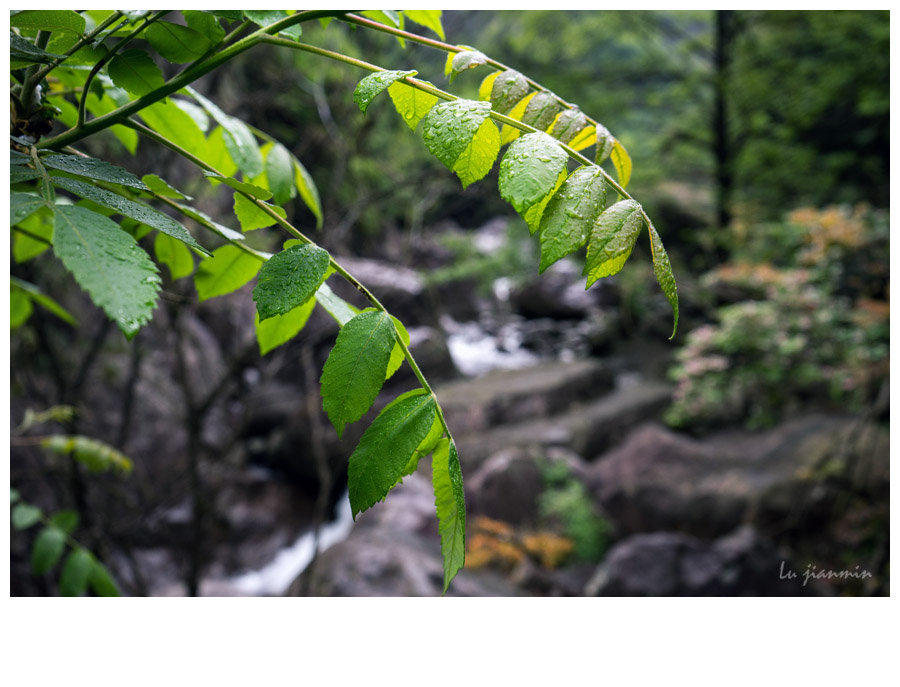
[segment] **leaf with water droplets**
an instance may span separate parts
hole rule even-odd
[[[328,252],[312,243],[292,246],[274,255],[262,266],[257,285],[253,291],[253,299],[256,303],[260,321],[279,315],[283,315],[312,298],[325,278],[330,262],[330,256]]]
[[[516,211],[521,215],[553,191],[560,174],[566,169],[568,156],[555,139],[542,132],[535,132],[524,136],[514,141],[507,150],[500,164],[499,183],[499,190],[502,197],[513,205]]]
[[[586,117],[581,111],[576,108],[564,109],[557,116],[550,131],[551,135],[559,140],[563,143],[568,143],[583,129],[589,124]]]
[[[446,593],[450,583],[465,563],[465,534],[466,520],[465,501],[461,469],[455,444],[452,440],[444,438],[434,450],[432,462],[432,474],[436,511],[438,519],[444,574],[444,582],[443,591]]]
[[[161,71],[146,51],[135,49],[128,49],[116,55],[109,63],[107,70],[109,76],[115,85],[137,96],[142,96],[156,89],[164,86],[165,82]]]
[[[491,103],[460,99],[437,104],[423,117],[423,138],[428,149],[446,166],[452,170],[491,112]]]
[[[391,488],[396,485],[417,448],[429,433],[436,415],[436,402],[434,396],[423,389],[416,389],[399,397],[386,406],[366,430],[349,460],[348,473],[349,498],[353,517],[383,499]]]
[[[494,82],[499,75],[503,73],[502,71],[496,71],[486,76],[479,87],[478,100],[483,101],[490,101]]]
[[[359,420],[369,409],[383,386],[396,339],[396,331],[391,317],[385,311],[365,310],[348,321],[342,328],[323,368],[321,379],[321,393],[324,408],[337,433],[341,438],[346,424]]]
[[[547,204],[540,223],[541,261],[539,271],[543,272],[556,261],[580,248],[586,241],[591,228],[596,219],[604,209],[606,200],[606,183],[599,167],[591,165],[582,167],[573,172]]]
[[[507,115],[511,118],[521,121],[527,108],[531,101],[537,94],[537,92],[531,92],[523,98],[511,109]],[[522,131],[513,125],[504,124],[501,134],[501,146],[509,143],[517,138],[521,135]]]
[[[99,181],[114,183],[144,191],[148,190],[147,185],[133,174],[122,168],[96,158],[73,155],[54,154],[40,157],[41,161],[44,166],[61,171]]]
[[[73,275],[77,282],[120,328],[127,338],[131,339],[152,316],[161,282],[156,266],[131,235],[124,231],[110,219],[80,206],[58,204],[54,209],[55,218],[53,251]]]
[[[435,95],[418,89],[396,80],[387,89],[396,109],[410,129],[414,131],[418,124],[428,111],[432,109],[439,100]]]
[[[354,101],[359,107],[362,112],[365,113],[369,105],[374,98],[396,81],[419,73],[415,70],[402,71],[398,70],[392,71],[381,71],[373,73],[363,78],[357,85],[354,91],[353,96]]]
[[[544,198],[527,209],[522,216],[527,224],[532,235],[539,230],[542,217],[548,203],[557,192],[565,181],[568,175],[568,171],[565,167],[560,173],[551,191]]]
[[[199,300],[203,301],[213,297],[233,292],[252,280],[260,270],[264,260],[233,245],[228,244],[216,249],[210,257],[200,261],[194,277],[194,281]]]
[[[586,261],[583,273],[587,278],[586,289],[599,279],[616,274],[621,270],[631,253],[636,240],[643,226],[643,215],[641,205],[630,198],[616,203],[601,213],[594,225],[588,247]]]
[[[632,162],[630,157],[623,145],[617,140],[615,140],[610,155],[611,159],[617,172],[619,182],[623,188],[627,187],[632,171]]]
[[[531,126],[541,131],[545,131],[553,122],[560,109],[560,106],[553,94],[547,91],[540,91],[535,94],[533,98],[529,101],[521,119],[522,122]]]
[[[652,257],[655,276],[673,311],[674,321],[672,334],[669,339],[674,338],[678,326],[679,310],[677,288],[672,267],[661,240],[654,226],[650,222],[649,227]]]
[[[596,123],[596,146],[595,163],[599,165],[607,159],[612,152],[615,143],[615,139],[609,131],[602,124]]]
[[[499,153],[501,144],[499,130],[492,120],[488,118],[483,122],[466,148],[459,157],[453,167],[453,171],[458,175],[464,188],[487,175],[491,169]]]
[[[446,71],[450,78],[451,83],[457,74],[465,70],[471,69],[484,64],[488,63],[488,57],[479,51],[470,49],[458,53],[451,58],[448,56],[448,68]]]
[[[496,77],[493,82],[490,99],[493,109],[502,114],[506,114],[523,98],[528,94],[530,87],[526,78],[516,70],[506,70]]]

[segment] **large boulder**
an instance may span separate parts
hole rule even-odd
[[[638,533],[665,530],[678,530],[706,538],[724,535],[744,523],[752,523],[771,533],[809,532],[825,523],[833,514],[842,493],[886,494],[888,483],[888,433],[853,418],[811,415],[785,424],[767,432],[732,431],[701,441],[677,434],[657,424],[647,424],[634,431],[625,442],[592,464],[587,481],[597,500],[622,532]]]
[[[684,533],[664,532],[635,535],[620,542],[613,547],[585,588],[585,595],[592,596],[773,596],[811,594],[820,590],[816,585],[799,585],[796,579],[786,579],[786,571],[793,569],[771,543],[750,527],[742,527],[729,535],[710,543]]]

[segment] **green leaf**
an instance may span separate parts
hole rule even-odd
[[[586,261],[583,273],[587,278],[587,289],[598,279],[616,274],[621,270],[631,253],[635,242],[643,226],[643,215],[641,205],[630,198],[618,202],[603,211],[594,224],[588,248]]]
[[[596,143],[595,164],[600,164],[610,157],[615,144],[615,139],[609,131],[602,124],[596,123]]]
[[[630,157],[626,150],[618,140],[615,140],[610,155],[618,176],[619,182],[623,188],[627,187],[632,171],[632,162]]]
[[[37,536],[32,548],[31,567],[34,574],[43,574],[50,571],[57,564],[61,557],[65,547],[66,536],[63,531],[55,527],[45,527]]]
[[[79,284],[119,327],[128,339],[132,338],[144,323],[150,320],[160,286],[160,279],[157,268],[131,235],[123,231],[109,219],[82,207],[58,205],[55,208],[54,251]]]
[[[374,98],[396,81],[407,77],[416,75],[418,72],[414,70],[403,71],[399,70],[393,71],[381,71],[370,74],[362,79],[357,85],[354,91],[353,96],[354,101],[363,113],[365,113],[369,105]]]
[[[13,527],[17,530],[24,530],[30,528],[41,520],[42,512],[38,507],[25,503],[19,503],[11,510],[11,522]]]
[[[21,500],[21,496],[17,489],[11,487],[10,490],[11,504],[14,504]]]
[[[650,223],[649,228],[653,266],[656,278],[672,309],[674,318],[673,331],[670,339],[674,338],[678,326],[679,312],[677,286],[669,259],[654,225]]]
[[[240,181],[231,177],[226,177],[208,171],[204,171],[204,175],[208,178],[218,183],[223,183],[237,191],[251,195],[260,200],[266,200],[272,197],[272,192],[256,184]]]
[[[26,295],[29,301],[34,301],[53,314],[72,325],[77,325],[76,321],[74,317],[54,300],[42,292],[40,288],[28,282],[11,276],[11,285],[13,289],[21,292]]]
[[[234,193],[234,211],[243,231],[248,232],[262,228],[266,228],[276,224],[276,219],[262,209],[253,201],[238,193]],[[287,215],[283,208],[260,201],[265,207],[271,208],[277,215],[283,218]]]
[[[366,430],[349,460],[348,473],[349,498],[354,519],[358,513],[364,511],[386,496],[387,492],[398,482],[413,453],[430,431],[436,415],[436,403],[434,397],[423,389],[418,389],[401,396],[386,406]]]
[[[30,216],[42,207],[46,206],[44,199],[39,196],[29,193],[11,192],[9,197],[10,203],[10,226],[18,224]]]
[[[147,174],[140,178],[150,191],[163,197],[176,199],[193,200],[188,196],[172,186],[162,178],[155,174]]]
[[[282,10],[244,10],[243,13],[245,17],[263,27],[268,26],[289,16],[289,12]],[[299,41],[302,34],[302,28],[300,24],[296,24],[280,31],[279,33]]]
[[[50,63],[57,59],[61,59],[65,56],[48,52],[42,49],[37,47],[30,41],[13,32],[10,32],[10,59],[11,63],[23,63],[27,64],[32,63],[45,64]]]
[[[476,50],[465,50],[454,55],[449,63],[449,71],[446,72],[450,77],[451,83],[456,75],[465,70],[475,68],[488,62],[488,57],[481,52]]]
[[[54,513],[49,519],[52,524],[66,533],[70,535],[74,532],[78,525],[80,519],[78,513],[73,510],[68,509]]]
[[[33,29],[50,32],[55,31],[66,31],[80,34],[84,32],[86,23],[84,18],[76,12],[71,10],[22,10],[10,16],[10,26],[25,29]]]
[[[458,160],[469,147],[474,137],[490,114],[491,103],[460,99],[455,101],[441,102],[430,110],[423,119],[423,139],[430,152],[434,155],[449,169],[453,170]]]
[[[148,190],[147,186],[136,176],[124,169],[96,158],[73,155],[50,155],[41,157],[41,161],[46,167],[99,181],[113,183],[144,191]]]
[[[414,22],[432,30],[443,40],[446,39],[441,20],[442,10],[405,10],[404,13],[407,18]]]
[[[568,146],[574,150],[579,151],[591,146],[596,142],[596,129],[592,124],[580,130],[569,142]]]
[[[506,70],[496,77],[493,82],[490,99],[493,109],[502,114],[506,114],[523,98],[529,93],[530,87],[526,78],[516,70]]]
[[[194,279],[195,287],[198,293],[199,300],[203,301],[213,297],[230,293],[240,288],[254,278],[260,270],[264,261],[256,256],[232,245],[225,245],[213,251],[212,256],[200,261]]]
[[[111,191],[73,179],[62,177],[52,177],[55,185],[112,210],[116,212],[162,232],[209,256],[210,252],[198,243],[183,225],[167,215],[146,205],[131,200]]]
[[[93,438],[76,435],[52,435],[41,440],[41,447],[47,450],[60,455],[66,455],[70,454],[92,472],[103,472],[114,469],[124,473],[130,472],[132,468],[132,462],[127,456],[105,443]]]
[[[394,325],[389,315],[384,311],[366,310],[347,322],[342,328],[324,366],[320,382],[324,408],[339,437],[343,434],[345,425],[358,420],[369,410],[383,385],[396,338]]]
[[[377,22],[397,28],[401,28],[400,20],[400,16],[396,10],[365,10],[361,13],[367,17],[372,19]]]
[[[552,126],[550,133],[553,137],[558,139],[563,143],[568,143],[574,139],[577,134],[589,125],[586,117],[581,111],[576,108],[562,110],[556,118]]]
[[[495,71],[484,78],[479,87],[478,100],[483,101],[490,101],[494,82],[503,72],[501,71]]]
[[[390,359],[388,363],[385,375],[385,380],[390,379],[393,375],[402,365],[406,358],[403,349],[398,340],[392,348]],[[410,340],[410,336],[407,330],[400,320],[393,316],[391,317],[397,332],[402,340],[404,345],[408,347]]]
[[[45,206],[17,224],[18,229],[13,231],[13,242],[12,253],[14,260],[18,263],[26,262],[47,250],[52,245],[53,229],[53,212],[49,206]]]
[[[499,173],[499,190],[502,197],[511,204],[520,215],[553,192],[559,177],[566,169],[568,155],[554,139],[544,132],[536,132],[522,136],[512,143],[501,161]]]
[[[86,102],[86,109],[93,115],[98,117],[109,113],[118,108],[119,104],[111,97],[105,93],[101,99],[94,92],[88,94]],[[133,156],[136,152],[138,143],[138,135],[135,130],[121,125],[113,125],[109,129],[123,145]],[[75,125],[75,121],[77,121],[77,112],[73,112],[70,127]],[[97,60],[91,60],[91,65]]]
[[[453,167],[453,171],[458,175],[464,188],[481,179],[489,173],[499,153],[501,143],[499,130],[491,119],[486,119],[482,124],[469,144],[457,160]]]
[[[521,121],[530,102],[537,94],[537,92],[531,92],[523,98],[511,109],[507,115],[512,118]],[[509,143],[518,138],[522,134],[521,130],[512,125],[504,124],[501,134],[501,146]]]
[[[439,100],[437,96],[425,92],[401,82],[394,82],[388,88],[388,92],[398,113],[399,113],[411,130],[415,130],[418,124],[428,111],[432,109]]]
[[[552,191],[541,200],[530,207],[522,216],[526,222],[532,235],[539,230],[540,224],[545,210],[550,201],[555,195],[565,181],[568,175],[567,169],[564,169],[557,179]]]
[[[336,294],[332,290],[327,283],[322,283],[315,295],[316,300],[338,323],[341,328],[361,311],[352,305]]]
[[[139,49],[128,49],[116,55],[108,64],[107,71],[114,84],[137,96],[141,96],[163,86],[165,82],[162,73],[147,52]]]
[[[538,91],[528,103],[526,108],[521,118],[522,122],[531,126],[543,132],[554,122],[561,107],[553,94],[547,91]]]
[[[312,243],[292,246],[274,255],[262,266],[257,285],[253,291],[253,299],[256,303],[260,321],[287,313],[312,298],[324,280],[330,263],[330,256],[328,252]]]
[[[243,234],[228,227],[218,223],[201,211],[189,206],[177,203],[173,203],[181,213],[229,241],[240,241],[244,240]]]
[[[210,46],[214,46],[220,43],[226,34],[219,21],[214,15],[208,12],[199,11],[183,10],[182,13],[187,24],[190,28],[202,34],[209,42]]]
[[[70,552],[65,561],[60,575],[59,588],[61,596],[76,597],[83,595],[86,591],[89,579],[95,563],[92,555],[83,548],[79,547]]]
[[[606,197],[606,183],[599,167],[591,165],[582,167],[573,172],[553,197],[549,200],[540,222],[541,259],[539,271],[543,272],[551,265],[563,257],[579,249],[586,242],[592,226],[605,207]]]
[[[300,195],[305,204],[316,217],[316,225],[317,229],[321,229],[323,222],[323,214],[318,190],[310,174],[298,159],[294,156],[293,160],[294,168],[294,181]]]
[[[171,141],[209,163],[220,171],[224,171],[210,160],[211,154],[208,150],[206,138],[194,119],[176,104],[174,99],[158,102],[140,110],[139,115],[147,126]]]
[[[106,568],[99,562],[94,559],[88,582],[92,590],[97,596],[106,597],[115,597],[119,596],[119,591],[115,583]]]
[[[452,580],[465,563],[465,539],[466,515],[462,475],[455,443],[451,440],[445,438],[434,451],[432,463],[433,484],[444,571],[444,594]]]
[[[158,262],[166,265],[169,270],[172,279],[175,280],[189,276],[194,272],[194,261],[191,253],[184,243],[160,232],[156,236],[154,240],[154,251]]]
[[[260,321],[258,311],[255,316],[255,326],[256,336],[260,351],[260,355],[265,355],[272,350],[290,340],[302,330],[314,310],[317,299],[311,298],[303,304],[294,308],[285,314],[279,315]]]
[[[226,114],[219,107],[189,86],[186,89],[224,130],[226,146],[232,158],[242,172],[252,178],[260,175],[265,169],[261,152],[255,138],[245,123],[235,117]]]
[[[31,300],[25,292],[11,285],[10,300],[10,329],[15,330],[24,324],[29,318],[33,311]]]
[[[204,55],[210,46],[210,41],[206,36],[191,28],[165,21],[156,21],[145,29],[143,36],[148,40],[153,48],[164,58],[170,62],[181,64],[193,61]]]
[[[289,201],[296,193],[294,181],[294,172],[292,156],[282,143],[264,145],[266,175],[266,179],[274,197],[274,202],[280,205]]]

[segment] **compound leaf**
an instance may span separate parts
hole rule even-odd
[[[257,285],[253,291],[253,296],[261,322],[271,317],[285,314],[312,298],[324,280],[330,263],[330,256],[328,252],[312,243],[292,246],[272,256],[261,268]]]
[[[387,312],[375,310],[366,310],[349,320],[342,328],[324,366],[321,378],[321,392],[324,408],[336,430],[339,437],[343,434],[345,425],[360,419],[371,406],[384,383],[396,338],[394,324]]]
[[[451,440],[444,438],[434,450],[432,464],[435,503],[439,526],[444,574],[444,594],[452,580],[465,563],[465,537],[466,515],[462,475],[455,443]]]
[[[417,389],[400,396],[384,408],[364,433],[356,449],[349,459],[348,474],[349,496],[353,517],[380,501],[399,480],[413,453],[430,431],[436,415],[436,403],[434,397],[423,389]]]
[[[277,315],[261,321],[257,312],[255,316],[255,326],[256,336],[260,351],[260,355],[266,355],[267,353],[290,340],[302,330],[314,310],[316,303],[316,299],[310,299],[304,303],[281,315]]]
[[[542,272],[558,260],[580,248],[586,241],[593,224],[605,207],[606,195],[606,184],[599,167],[591,165],[582,167],[573,172],[549,201],[540,220],[541,261],[539,271]]]
[[[79,284],[119,327],[130,340],[151,317],[161,282],[156,266],[131,235],[120,229],[114,222],[99,214],[78,206],[55,205],[54,251]]]
[[[263,263],[262,259],[233,245],[225,245],[213,251],[212,256],[200,261],[194,279],[195,286],[200,301],[235,291],[253,279],[261,269]]]
[[[603,211],[594,224],[587,252],[587,256],[583,274],[587,276],[587,288],[600,278],[613,275],[621,270],[631,253],[635,242],[643,226],[643,215],[641,205],[630,198],[618,202]]]

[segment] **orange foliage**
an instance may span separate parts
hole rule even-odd
[[[471,568],[488,567],[510,572],[528,556],[546,568],[555,568],[562,564],[571,553],[574,545],[570,539],[545,531],[518,533],[510,524],[482,516],[474,518],[470,526],[470,534],[467,539],[466,566]]]

